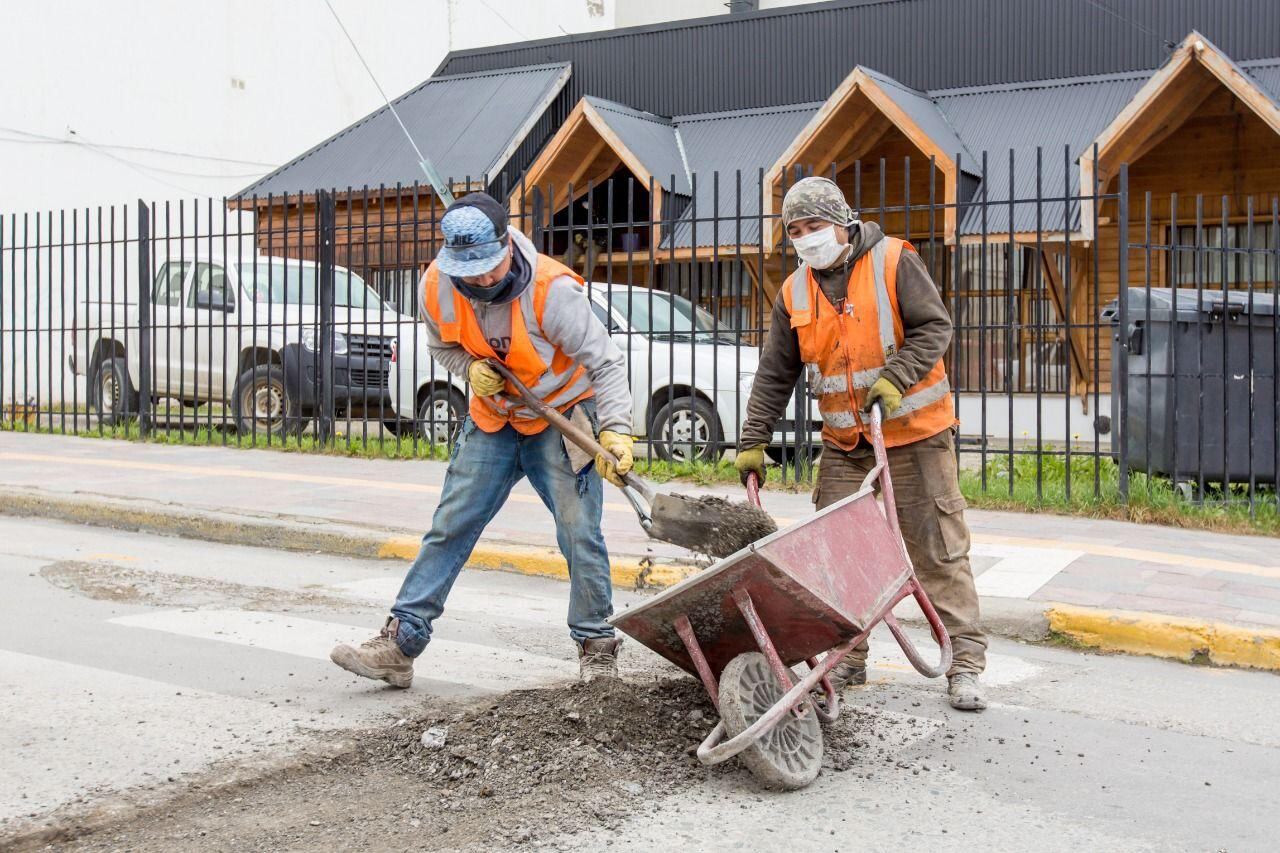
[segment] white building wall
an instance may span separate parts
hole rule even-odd
[[[6,3],[0,34],[0,209],[6,213],[147,200],[230,194],[380,106],[381,98],[322,0],[210,0],[196,4],[159,0],[34,0]],[[389,96],[395,97],[429,77],[449,50],[611,28],[613,0],[380,0],[376,3],[331,0]]]
[[[68,240],[75,219],[78,239],[83,241],[86,208],[96,235],[97,207],[104,206],[104,231],[116,207],[116,238],[134,234],[134,204],[139,197],[159,206],[184,200],[188,234],[194,207],[206,218],[209,199],[231,194],[379,107],[383,100],[323,0],[208,0],[198,3],[167,0],[16,0],[5,3],[0,35],[0,235],[6,249],[25,239],[35,244],[38,212],[41,245],[48,244],[48,211],[58,234],[65,209]],[[394,97],[428,79],[450,50],[612,28],[614,0],[330,0],[389,96]],[[114,267],[118,295],[135,291],[129,247],[120,244],[115,260],[78,257],[73,270],[70,252],[39,253],[7,254],[0,276],[0,387],[7,402],[15,379],[33,388],[39,371],[42,403],[63,386],[63,336],[56,332],[75,287],[77,301],[96,288],[100,269],[108,296]],[[221,229],[221,204],[213,203],[215,221]]]

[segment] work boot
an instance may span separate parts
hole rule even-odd
[[[828,675],[834,690],[839,693],[848,686],[858,686],[865,685],[867,680],[867,672],[865,662],[851,661],[846,659],[836,665]]]
[[[979,681],[977,673],[967,672],[960,672],[948,676],[948,692],[950,704],[954,709],[970,711],[980,711],[987,707],[985,692]]]
[[[617,655],[623,640],[617,638],[598,638],[583,640],[579,645],[580,681],[587,684],[599,677],[618,678]]]
[[[408,688],[413,680],[413,659],[402,652],[397,643],[399,620],[389,616],[379,634],[363,643],[358,649],[343,643],[331,650],[330,659],[337,665],[350,672],[363,677],[383,680],[395,687]]]

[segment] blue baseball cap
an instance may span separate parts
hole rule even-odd
[[[505,257],[509,241],[506,210],[492,197],[482,192],[476,192],[459,199],[449,206],[440,222],[444,243],[435,260],[439,269],[448,276],[456,278],[479,276],[489,272],[499,265]]]

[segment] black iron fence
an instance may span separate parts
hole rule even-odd
[[[962,467],[987,491],[1128,497],[1132,488],[1176,487],[1188,498],[1274,503],[1280,415],[1277,280],[1280,267],[1280,201],[1267,191],[1191,197],[1132,187],[1127,169],[1081,189],[1069,152],[1059,157],[958,163],[952,172],[922,160],[846,164],[830,172],[861,217],[914,244],[952,315],[955,335],[946,358],[956,402]],[[228,444],[287,444],[320,449],[356,444],[428,452],[447,447],[466,410],[468,388],[436,363],[416,316],[419,278],[438,248],[441,203],[427,187],[415,184],[261,197],[137,204],[0,216],[0,421],[6,429],[122,434]],[[797,264],[778,217],[782,196],[799,173],[745,172],[638,180],[622,168],[595,182],[489,188],[508,202],[514,227],[587,279],[593,308],[625,353],[635,402],[632,427],[650,457],[678,462],[712,463],[735,446],[779,290]],[[803,373],[769,450],[786,477],[808,478],[821,448],[820,419]]]

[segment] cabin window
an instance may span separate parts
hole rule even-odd
[[[1228,289],[1274,288],[1277,278],[1277,233],[1270,223],[1253,223],[1251,234],[1248,223],[1229,223],[1225,228],[1221,225],[1179,226],[1176,230],[1176,239],[1170,228],[1170,250],[1168,254],[1168,280],[1176,283],[1176,287],[1194,288],[1198,286],[1221,288],[1225,284]]]

